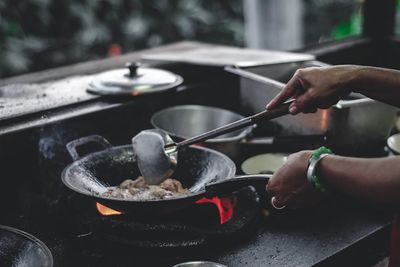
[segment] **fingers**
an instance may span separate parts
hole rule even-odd
[[[308,88],[306,92],[298,96],[289,108],[289,110],[292,114],[296,114],[301,112],[304,113],[315,113],[320,105],[319,104],[319,100],[317,95],[317,91],[316,89],[311,87],[312,88]]]
[[[301,111],[299,111],[297,106],[296,105],[295,100],[289,107],[289,112],[293,115],[297,114]],[[295,99],[300,95],[305,92],[301,91],[303,90],[298,90],[293,97]]]
[[[347,95],[348,91],[341,93],[337,90],[337,80],[334,75],[321,68],[308,68],[297,70],[295,74],[279,94],[278,94],[270,101],[266,107],[268,110],[277,107],[278,105],[291,98],[295,99],[289,108],[289,112],[294,115],[301,112],[306,113],[312,113],[316,112],[318,108],[328,108],[334,104],[337,103],[340,97],[339,93],[342,95]]]
[[[309,190],[311,189],[308,181],[306,175],[309,158],[310,158],[312,151],[300,151],[289,156],[286,161],[272,176],[267,183],[266,190],[269,196],[273,197],[271,200],[271,205],[275,208],[279,209],[287,205],[291,208],[295,205],[298,199]]]
[[[298,91],[302,90],[302,86],[300,81],[298,77],[298,75],[294,75],[284,88],[266,105],[266,109],[270,110],[274,108],[292,97],[294,97]]]
[[[270,182],[267,184],[266,189],[266,190],[272,197],[270,201],[272,207],[273,207],[276,209],[281,209],[285,208],[288,203],[288,200],[282,197],[280,193],[276,191],[276,186],[273,184],[274,182],[271,183],[271,180],[273,180],[272,176]]]

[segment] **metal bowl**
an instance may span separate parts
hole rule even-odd
[[[215,107],[195,105],[182,105],[164,109],[154,114],[151,119],[151,123],[155,128],[160,129],[166,132],[176,141],[180,141],[206,132],[244,118],[244,116],[231,111]],[[234,158],[240,154],[240,142],[248,136],[251,133],[253,126],[248,127],[207,140],[202,145],[219,151],[233,158]]]
[[[180,106],[176,106],[164,109],[154,114],[151,119],[151,123],[155,127],[163,130],[173,137],[177,137],[179,139],[187,139],[236,121],[244,118],[244,116],[231,111],[215,107],[195,105],[184,105]],[[250,126],[243,129],[222,135],[218,137],[207,140],[208,142],[239,141],[248,135],[251,131],[252,127]]]
[[[0,266],[17,266],[34,267],[38,266],[43,267],[53,267],[53,258],[51,252],[45,244],[35,237],[21,230],[7,226],[0,225]]]
[[[172,266],[175,267],[226,267],[228,266],[224,265],[218,263],[206,261],[190,261],[192,262],[188,262],[180,263],[179,264]]]

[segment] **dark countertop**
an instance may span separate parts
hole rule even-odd
[[[92,103],[101,99],[100,96],[91,94],[86,91],[87,86],[93,78],[93,74],[115,68],[123,68],[126,62],[130,62],[139,61],[143,52],[134,52],[122,56],[72,65],[13,77],[0,80],[0,121],[4,121],[15,118],[34,113],[38,113],[47,111],[65,106],[81,103]],[[176,44],[153,49],[145,50],[146,52],[177,51],[198,47],[200,44],[189,42],[184,42]]]
[[[302,214],[285,214],[276,215],[266,220],[253,236],[238,244],[227,244],[228,249],[223,249],[224,253],[212,252],[209,259],[232,266],[311,266],[317,264],[323,266],[345,266],[344,263],[352,261],[352,266],[365,266],[378,258],[379,254],[386,252],[389,241],[390,216],[360,207],[350,207],[338,206]],[[83,63],[0,80],[0,90],[5,88],[12,89],[13,84],[44,83],[57,79],[79,75],[84,83],[87,76],[100,71],[123,66],[125,62],[138,60],[142,52],[136,52],[113,58]],[[70,116],[75,116],[119,105],[118,102],[104,102],[101,97],[90,95],[82,90],[69,98],[68,105],[79,102],[86,103],[83,109],[73,111],[69,110],[48,113],[42,111],[50,107],[37,105],[41,101],[32,103],[32,107],[37,114],[36,118],[28,117],[32,127],[64,119]],[[183,42],[156,48],[157,51],[167,50],[169,51],[194,48],[204,44],[192,42]],[[10,109],[0,109],[0,116],[17,117],[22,115],[25,110],[17,107],[26,103],[15,98],[15,108],[10,115]],[[0,124],[0,133],[23,129],[19,125],[27,126],[26,121],[20,120],[9,124]],[[41,92],[35,92],[38,98],[44,96],[42,90],[49,90],[49,95],[58,98],[57,92],[52,91],[51,83],[47,83],[49,87],[43,86],[39,88],[34,86],[30,89],[37,89]],[[154,50],[147,50],[143,52],[156,51]],[[192,260],[205,260],[197,258]]]
[[[229,266],[312,266],[318,263],[318,266],[346,266],[351,261],[353,266],[370,266],[386,253],[389,242],[389,234],[390,217],[375,211],[369,211],[362,208],[342,208],[338,207],[302,213],[276,215],[265,222],[255,237],[246,242],[236,246],[219,256],[216,260]]]
[[[135,62],[140,61],[142,53],[149,53],[167,51],[178,51],[213,45],[191,42],[181,42],[175,44],[167,45],[160,47],[137,52],[133,52],[116,57],[82,63],[21,75],[0,80],[0,135],[8,134],[78,116],[93,113],[111,108],[115,108],[135,101],[135,99],[124,99],[120,101],[110,101],[105,97],[91,94],[85,91],[94,74],[104,71],[117,68],[122,68],[126,62]]]

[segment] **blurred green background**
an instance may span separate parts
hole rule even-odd
[[[4,77],[93,59],[106,57],[181,40],[193,40],[237,46],[245,46],[244,31],[243,0],[50,0],[0,0],[0,73],[0,77]],[[304,0],[304,45],[343,38],[360,33],[362,19],[360,11],[360,0]]]

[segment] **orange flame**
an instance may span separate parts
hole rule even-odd
[[[203,198],[195,202],[198,204],[207,203],[211,203],[215,204],[219,212],[220,218],[220,224],[223,224],[230,220],[233,214],[234,203],[234,199],[232,198],[227,197],[221,198],[217,197],[213,197],[212,199],[207,198]]]
[[[99,213],[106,216],[114,215],[118,215],[123,214],[122,212],[114,210],[103,205],[97,202],[96,203],[96,207]]]
[[[222,198],[216,197],[214,197],[210,199],[208,198],[203,198],[196,201],[196,204],[210,203],[214,204],[217,208],[219,212],[220,220],[220,224],[224,224],[232,218],[233,213],[233,209],[235,205],[235,202],[233,198],[226,197]],[[96,203],[96,207],[99,213],[105,216],[118,215],[124,214],[122,213],[124,212],[117,211],[103,205],[97,202]]]

